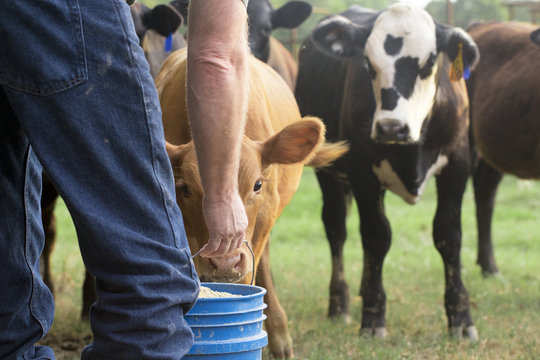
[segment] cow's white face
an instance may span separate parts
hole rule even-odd
[[[367,40],[364,53],[372,79],[373,89],[376,102],[376,108],[374,116],[371,135],[374,140],[382,142],[396,142],[407,143],[419,141],[423,123],[432,108],[435,98],[436,90],[437,50],[435,25],[432,19],[426,11],[401,4],[397,4],[390,7],[379,15]]]

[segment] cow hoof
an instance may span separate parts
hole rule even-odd
[[[482,276],[485,278],[493,277],[494,276],[498,276],[500,274],[498,270],[486,269],[482,269]]]
[[[469,340],[474,342],[478,341],[479,337],[478,332],[475,326],[474,325],[467,327],[464,331],[464,335],[469,338]]]
[[[450,328],[449,332],[451,337],[458,339],[467,338],[471,341],[476,342],[474,341],[478,341],[479,337],[476,327],[472,325],[467,327],[459,326]]]
[[[294,358],[292,343],[292,338],[288,335],[285,337],[278,338],[276,337],[269,337],[269,347],[272,354],[274,358],[284,359]]]
[[[385,339],[387,336],[387,329],[384,327],[378,327],[374,329],[374,336],[377,338],[381,339]]]
[[[362,328],[360,331],[360,336],[363,337],[374,337],[380,339],[385,339],[387,336],[387,329],[384,327],[377,327],[375,328]]]
[[[353,323],[352,316],[349,314],[344,314],[340,315],[337,315],[329,317],[330,320],[334,322],[341,322],[345,324],[345,325],[349,325]]]

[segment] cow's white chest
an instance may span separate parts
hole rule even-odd
[[[427,171],[423,182],[419,188],[418,194],[411,194],[406,188],[402,181],[386,159],[380,162],[380,166],[373,165],[373,170],[383,187],[384,188],[389,190],[401,197],[409,204],[415,204],[420,198],[423,193],[426,184],[429,178],[438,174],[441,170],[448,162],[447,156],[439,155],[437,159]]]

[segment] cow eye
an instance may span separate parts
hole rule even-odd
[[[262,188],[262,182],[261,180],[257,180],[254,186],[253,191],[256,193],[260,193]]]
[[[186,196],[186,198],[191,196],[191,192],[188,186],[189,185],[187,185],[183,183],[179,183],[178,185],[177,183],[177,192],[180,191],[185,198]]]

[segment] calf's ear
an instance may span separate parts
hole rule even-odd
[[[166,37],[170,34],[176,32],[183,22],[183,18],[181,14],[172,6],[167,4],[162,4],[154,7],[149,14],[145,18],[147,27],[158,32],[162,36]]]
[[[325,128],[323,124],[318,118],[304,117],[303,119],[287,126],[279,132],[261,144],[261,153],[263,166],[265,167],[271,164],[290,164],[302,162],[306,163],[315,155],[315,151],[320,144],[324,141]]]
[[[312,11],[312,5],[307,2],[303,1],[289,1],[279,8],[273,11],[271,17],[272,26],[274,29],[279,28],[283,28],[292,29],[297,27],[301,24],[308,18]]]
[[[184,154],[184,149],[188,146],[186,145],[174,145],[166,141],[165,142],[166,146],[166,150],[174,173],[176,174],[177,171],[181,168],[183,160]]]
[[[372,24],[365,26],[359,25],[340,15],[334,15],[320,21],[314,28],[311,34],[312,40],[316,46],[330,55],[341,57],[350,57],[362,54],[364,50],[365,44],[372,28]]]
[[[460,51],[460,45],[461,43],[462,51],[463,65],[471,70],[476,66],[479,60],[479,51],[475,43],[468,33],[461,29],[452,27],[435,22],[436,28],[437,52],[445,52],[448,56],[451,62],[454,62],[458,56]]]

